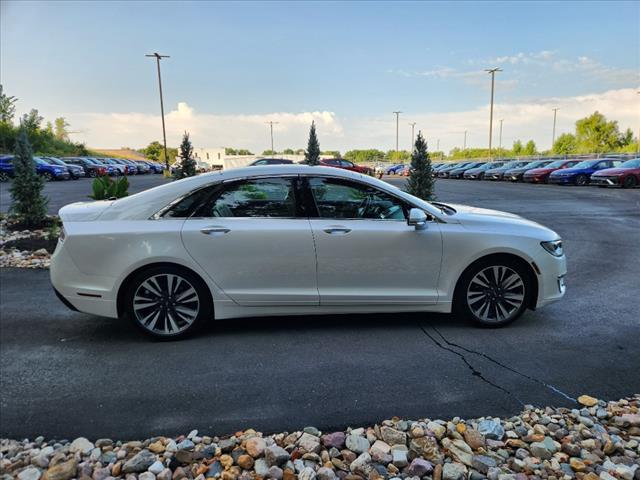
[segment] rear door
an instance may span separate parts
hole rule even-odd
[[[222,184],[213,191],[201,208],[185,221],[182,231],[182,241],[189,254],[208,274],[215,283],[230,297],[240,305],[317,305],[316,262],[314,244],[310,226],[300,202],[297,176],[285,177],[280,176],[239,180]]]

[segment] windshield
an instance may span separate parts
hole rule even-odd
[[[516,161],[512,161],[503,165],[502,168],[514,168],[525,165],[525,163]]]
[[[580,162],[572,167],[573,168],[587,168],[592,166],[597,162],[592,160],[593,161],[584,161]]]
[[[490,162],[492,163],[487,163],[480,167],[480,168],[484,170],[502,167],[504,163],[502,162]]]
[[[638,159],[634,159],[626,161],[619,166],[619,168],[640,168],[640,158]]]
[[[37,164],[42,165],[49,165],[49,163],[43,159],[39,157],[34,157],[34,160]]]
[[[558,168],[562,166],[566,161],[564,160],[557,160],[547,165],[547,168]]]
[[[48,158],[46,159],[49,163],[63,166],[66,166],[66,164],[60,160],[56,158]]]

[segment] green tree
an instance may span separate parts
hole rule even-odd
[[[9,96],[4,93],[2,84],[0,84],[0,123],[11,123],[15,114],[15,103],[17,102],[17,98],[13,96]]]
[[[287,148],[283,150],[283,154],[293,155],[295,153],[293,149],[289,148]]]
[[[375,149],[365,149],[361,150],[352,150],[348,151],[344,154],[344,158],[351,161],[355,163],[361,163],[368,162],[379,161],[383,160],[385,156],[385,152]]]
[[[513,142],[512,153],[514,156],[523,155],[524,149],[522,142],[519,140],[517,140]]]
[[[535,143],[533,140],[529,140],[526,144],[523,151],[523,154],[528,156],[535,155],[537,152],[537,148]]]
[[[577,153],[601,153],[615,151],[620,145],[621,136],[616,121],[607,121],[606,117],[597,111],[591,115],[576,122],[576,135]]]
[[[337,151],[327,150],[329,151],[325,151],[321,152],[323,156],[324,155],[330,155],[334,157],[335,158],[340,158],[340,151],[335,150]]]
[[[393,150],[389,150],[385,155],[384,159],[389,161],[396,162],[400,162],[407,161],[412,158],[412,153],[405,150],[397,151]]]
[[[10,188],[12,202],[10,210],[19,216],[20,220],[29,226],[34,227],[40,226],[46,217],[48,200],[41,194],[45,184],[43,178],[36,173],[32,150],[26,128],[22,127],[17,137],[16,142],[15,154],[13,162],[14,170],[14,179]]]
[[[197,172],[196,173],[197,165],[195,160],[193,157],[193,147],[189,138],[189,134],[185,131],[180,147],[180,151],[181,165],[179,178],[195,176]]]
[[[229,147],[225,147],[225,155],[229,155],[233,156],[238,155],[238,153],[236,149]]]
[[[55,138],[62,140],[68,140],[69,136],[68,128],[70,125],[66,121],[64,117],[59,117],[54,120],[55,132]]]
[[[552,149],[553,153],[564,155],[572,154],[576,152],[576,138],[574,134],[568,133],[564,133],[557,137],[553,145]]]
[[[152,141],[147,147],[142,149],[142,153],[148,158],[156,162],[160,160],[160,157],[163,152],[163,145],[157,141]]]
[[[262,155],[266,155],[268,156],[277,154],[277,152],[269,149],[270,150],[264,150],[262,153]]]
[[[320,165],[320,149],[319,144],[316,133],[315,123],[313,120],[310,129],[307,150],[306,150],[304,163],[308,165]]]
[[[31,136],[37,133],[41,128],[41,124],[44,119],[39,113],[37,109],[32,109],[28,114],[24,114],[21,120],[21,124],[25,129],[31,140]]]
[[[427,144],[419,130],[411,157],[411,166],[409,178],[407,184],[407,192],[415,196],[424,200],[432,200],[435,198],[434,193],[435,180],[434,178],[430,156],[427,150]]]
[[[253,155],[253,154],[250,150],[246,149],[238,149],[237,151],[237,155],[247,156],[249,155]]]

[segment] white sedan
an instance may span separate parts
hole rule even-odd
[[[59,211],[64,227],[50,267],[51,281],[60,299],[72,309],[106,317],[128,317],[146,333],[163,338],[183,336],[207,320],[255,316],[392,312],[455,312],[485,326],[502,326],[518,318],[527,308],[536,309],[561,298],[565,292],[566,261],[559,236],[547,228],[513,214],[464,206],[425,202],[375,178],[336,168],[298,165],[276,165],[205,174],[160,186],[119,200],[70,204]]]

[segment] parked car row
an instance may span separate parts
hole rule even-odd
[[[487,162],[483,161],[474,161],[440,164],[434,164],[434,175],[439,178],[480,180],[502,180],[515,182],[540,183],[583,186],[589,184],[601,186],[617,186],[630,188],[640,184],[640,158],[631,159],[625,161],[614,158],[603,158],[586,160],[566,159],[551,159],[532,161],[508,160]]]
[[[156,162],[144,160],[136,160],[96,157],[67,157],[35,156],[34,160],[37,173],[48,181],[57,180],[66,180],[71,179],[76,180],[82,177],[96,177],[104,175],[114,176],[119,175],[132,175],[153,173],[158,174],[162,173],[164,167]],[[0,156],[0,181],[5,182],[14,176],[13,155]]]

